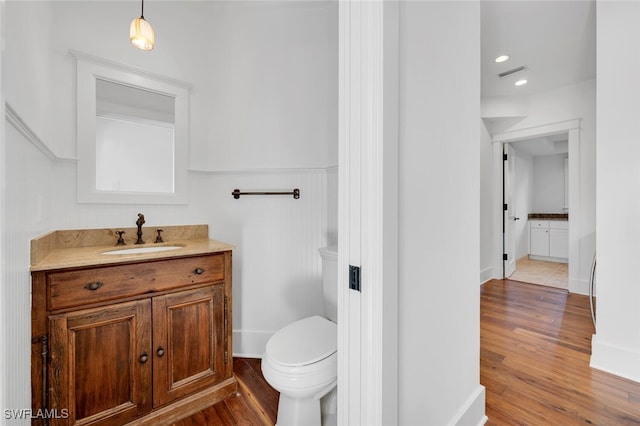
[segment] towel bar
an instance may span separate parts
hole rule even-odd
[[[300,199],[300,190],[297,188],[290,192],[242,192],[238,189],[234,189],[232,193],[234,199],[239,199],[241,195],[292,195],[294,199]]]

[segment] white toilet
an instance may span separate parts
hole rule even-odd
[[[262,358],[262,372],[267,382],[280,393],[277,418],[277,426],[326,426],[336,423],[337,377],[337,251],[335,247],[319,249],[322,260],[323,290],[326,318],[318,316],[307,317],[285,326],[274,334],[267,343],[265,352]]]

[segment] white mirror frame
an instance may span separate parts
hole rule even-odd
[[[188,112],[190,84],[144,70],[77,51],[70,51],[76,60],[77,104],[77,153],[78,157],[77,170],[77,199],[79,203],[151,204],[188,204],[188,181],[189,119]],[[101,191],[96,190],[96,175],[95,170],[96,154],[96,79],[105,80],[175,97],[174,174],[174,193],[165,193]],[[139,161],[146,161],[144,157]]]

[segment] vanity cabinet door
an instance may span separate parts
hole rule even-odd
[[[549,221],[538,221],[529,221],[530,231],[530,240],[529,255],[545,256],[549,256]]]
[[[56,315],[49,317],[50,332],[49,395],[49,409],[68,410],[68,419],[54,419],[53,424],[113,425],[125,423],[151,410],[151,376],[152,372],[151,341],[151,301],[147,299]]]
[[[209,287],[153,297],[153,361],[154,379],[153,390],[154,408],[229,378],[225,373],[226,342],[224,288],[222,284]]]

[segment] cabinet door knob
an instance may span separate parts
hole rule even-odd
[[[92,282],[85,285],[84,288],[91,291],[95,291],[96,290],[104,285],[102,282]]]
[[[157,355],[158,357],[162,357],[164,354],[164,350],[161,346],[159,347],[158,347],[157,351]]]
[[[205,271],[205,269],[201,268],[196,268],[193,272],[198,275],[200,275],[204,273]]]
[[[143,364],[147,362],[148,358],[148,356],[146,352],[142,354],[139,359],[140,363]]]

